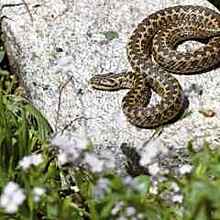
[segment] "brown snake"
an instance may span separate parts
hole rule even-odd
[[[171,73],[180,74],[196,74],[212,68],[220,62],[220,14],[210,9],[200,6],[186,5],[188,6],[176,6],[163,9],[152,14],[143,20],[132,33],[129,39],[127,49],[128,59],[131,65],[132,70],[126,72],[115,74],[111,73],[96,75],[90,79],[91,86],[95,89],[113,91],[123,89],[129,89],[129,91],[122,101],[122,109],[128,120],[132,124],[138,127],[145,128],[154,128],[174,121],[178,115],[182,112],[187,102],[180,85],[177,79],[171,75]],[[189,52],[178,52],[176,49],[181,42],[194,39],[199,41],[204,40],[205,44],[197,49]],[[152,90],[158,94],[161,98],[159,103],[149,108],[149,106]]]

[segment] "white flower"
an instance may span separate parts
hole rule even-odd
[[[158,194],[158,187],[157,186],[153,186],[149,188],[149,193],[156,195]]]
[[[129,187],[133,187],[137,185],[137,183],[135,179],[128,175],[128,176],[123,177],[123,180],[122,178],[124,185],[125,183],[125,186]]]
[[[157,175],[160,170],[158,163],[154,163],[154,164],[148,166],[149,172],[149,173],[153,176]]]
[[[18,190],[14,192],[13,197],[14,203],[18,205],[22,204],[25,199],[25,197],[24,193],[22,189],[18,189]]]
[[[124,206],[124,202],[122,201],[118,202],[117,202],[113,208],[111,212],[112,215],[117,215],[117,214],[121,209],[122,211],[122,209]]]
[[[138,219],[143,219],[144,215],[141,213],[140,212],[137,216]]]
[[[179,170],[181,175],[182,174],[183,175],[191,172],[193,167],[191,165],[187,164],[183,165]]]
[[[9,182],[5,187],[2,194],[0,198],[0,207],[4,208],[7,213],[14,213],[17,211],[18,207],[18,206],[22,204],[26,197],[23,191],[19,186],[17,183],[13,182]]]
[[[17,183],[10,181],[12,182],[10,182],[5,186],[4,191],[5,194],[9,194],[8,195],[13,193],[19,189],[19,185]]]
[[[16,213],[16,212],[18,208],[18,206],[14,203],[8,203],[6,207],[5,206],[5,210],[6,212],[11,214]]]
[[[60,151],[57,157],[58,161],[58,164],[61,166],[67,163],[68,161],[68,156],[65,152],[61,151]]]
[[[126,214],[129,218],[130,217],[136,214],[136,209],[134,207],[130,206],[126,208]]]
[[[94,188],[93,194],[96,199],[101,199],[105,194],[106,193],[107,193],[109,186],[110,183],[108,179],[104,178],[100,178],[97,182],[95,187]]]
[[[162,152],[163,146],[164,146],[159,139],[158,139],[154,140],[155,141],[149,143],[148,147],[141,151],[141,154],[140,165],[145,166],[146,166],[151,163],[153,158],[154,158],[159,154],[157,153]]]
[[[35,202],[39,202],[40,201],[40,197],[47,191],[43,188],[39,187],[35,187],[33,190],[34,200]]]
[[[86,149],[88,142],[87,138],[84,138],[86,137],[79,139],[81,138],[76,138],[72,139],[64,135],[57,135],[51,140],[51,144],[58,147],[64,151],[64,152],[69,153],[74,153],[76,150],[81,149],[81,150]]]
[[[33,154],[32,157],[32,164],[36,166],[43,162],[43,159],[41,154]]]
[[[174,192],[179,192],[180,190],[179,185],[178,187],[177,183],[173,182],[171,184],[171,188],[172,188]]]
[[[33,193],[36,195],[40,196],[45,193],[46,190],[43,188],[39,187],[36,187],[33,189]]]
[[[61,152],[60,153],[60,158],[57,159],[61,161],[60,162],[61,165],[66,163],[67,162],[72,162],[74,163],[79,157],[84,150],[86,150],[88,143],[88,142],[87,138],[77,138],[71,139],[68,137],[64,135],[57,135],[51,140],[51,144],[59,148]],[[65,153],[67,155],[64,155]],[[63,152],[64,154],[62,154]]]
[[[71,188],[75,193],[76,191],[76,193],[80,191],[81,190],[77,187],[79,186],[71,186]]]
[[[178,203],[182,203],[183,201],[183,196],[181,195],[175,195],[172,197],[172,201]]]
[[[23,159],[19,161],[19,167],[22,167],[23,170],[27,170],[31,165],[32,164],[31,157],[32,156],[26,156],[22,158]]]
[[[43,162],[43,159],[41,154],[31,154],[33,155],[26,156],[22,158],[23,159],[19,161],[19,167],[20,167],[24,170],[28,170],[26,169],[30,168],[31,165],[36,165],[34,166],[38,165]]]
[[[3,207],[7,207],[7,203],[8,205],[10,201],[10,199],[6,194],[2,194],[0,198],[0,206]]]
[[[67,146],[71,147],[72,143],[71,143],[69,138],[67,136],[61,135],[63,136],[59,135],[55,135],[51,140],[51,144],[55,146],[61,147],[65,146],[64,147],[66,146],[69,147]]]
[[[96,155],[97,154],[91,153],[86,153],[85,156],[84,161],[89,165],[92,172],[102,172],[104,167],[104,161],[99,159]]]
[[[110,170],[108,169],[114,169],[115,167],[115,158],[112,152],[108,150],[104,150],[103,152],[102,150],[100,157],[104,162],[104,169]]]

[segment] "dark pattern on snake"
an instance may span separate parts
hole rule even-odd
[[[132,124],[138,127],[145,128],[154,128],[171,122],[176,120],[176,118],[186,105],[186,98],[178,81],[171,73],[180,74],[198,74],[214,67],[220,60],[220,14],[210,9],[204,7],[188,5],[186,6],[177,6],[163,9],[152,14],[140,23],[130,36],[127,47],[127,54],[132,70],[117,74],[112,73],[96,75],[90,79],[91,88],[102,90],[113,91],[123,89],[129,89],[129,91],[122,101],[122,109],[128,120]],[[201,40],[206,40],[206,44],[200,48],[187,52],[178,52],[176,49],[181,42],[192,39]],[[158,94],[161,98],[159,103],[151,107],[149,106],[152,90]]]

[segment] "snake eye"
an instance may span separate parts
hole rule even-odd
[[[89,83],[92,87],[92,88],[100,90],[115,90],[119,89],[119,84],[120,84],[119,80],[114,79],[114,74],[110,73],[106,74],[100,75],[97,75],[95,76],[90,79]]]

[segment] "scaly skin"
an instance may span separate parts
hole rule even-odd
[[[187,106],[188,102],[177,79],[170,74],[170,72],[178,74],[193,74],[200,73],[215,66],[220,60],[220,15],[214,11],[205,7],[188,5],[190,6],[177,6],[163,9],[152,14],[141,22],[130,36],[127,47],[127,51],[128,59],[131,65],[132,71],[129,71],[117,74],[113,74],[97,75],[91,78],[90,82],[91,86],[95,89],[113,91],[123,89],[131,89],[122,100],[122,110],[127,117],[129,122],[138,127],[151,129],[175,121],[177,117]],[[207,44],[200,48],[192,51],[183,53],[176,51],[177,45],[183,41],[192,39],[202,40],[207,39]],[[148,106],[151,96],[151,89],[161,97],[161,101],[153,107]],[[153,62],[151,58],[153,54],[155,62]]]

